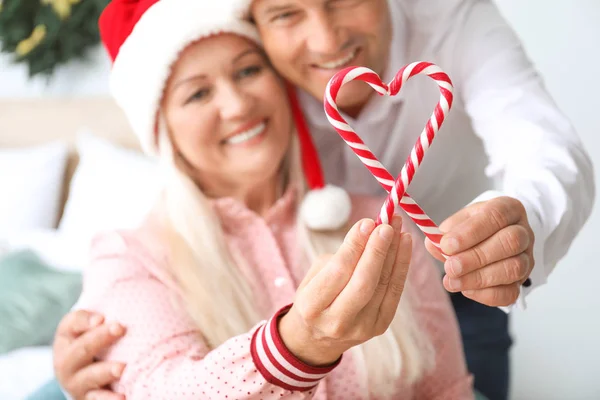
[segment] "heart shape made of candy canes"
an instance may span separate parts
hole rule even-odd
[[[382,82],[378,74],[366,67],[348,67],[335,74],[330,80],[325,91],[324,100],[325,113],[330,123],[388,193],[387,197],[377,219],[377,224],[389,223],[398,205],[401,207],[438,249],[440,248],[441,233],[436,225],[406,192],[414,176],[424,157],[425,153],[431,145],[452,105],[453,99],[453,87],[450,77],[435,64],[420,61],[412,63],[400,69],[389,85]],[[439,87],[440,93],[440,99],[405,163],[397,179],[392,176],[340,114],[336,102],[339,91],[344,84],[357,80],[366,82],[380,95],[394,96],[398,94],[406,81],[417,75],[426,75],[435,80]]]

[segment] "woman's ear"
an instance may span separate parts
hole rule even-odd
[[[175,168],[195,181],[194,177],[195,167],[191,164],[180,150],[176,142],[173,137],[171,130],[168,127],[164,114],[161,113],[158,118],[158,125],[159,129],[157,134],[159,159],[160,163],[167,164],[171,168]]]
[[[167,126],[165,118],[162,118],[163,122],[163,125],[159,135],[162,139],[161,147],[164,148],[164,153],[169,152],[165,156],[169,157],[169,161],[178,169],[193,179],[196,169],[193,165],[182,152],[173,136],[172,131]]]
[[[163,112],[158,112],[156,120],[156,141],[159,155],[161,160],[170,161],[174,161],[175,148],[170,136],[170,131],[167,125],[166,119]]]
[[[175,140],[171,129],[169,129],[164,113],[160,113],[157,118],[158,124],[158,131],[157,136],[158,148],[161,160],[169,162],[177,167],[183,172],[189,175],[193,168],[192,164],[189,162],[181,151]]]

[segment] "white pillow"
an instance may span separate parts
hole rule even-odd
[[[33,250],[38,256],[50,266],[58,270],[80,272],[86,267],[89,261],[89,242],[79,235],[71,235],[63,233],[55,229],[36,229],[12,234],[8,237],[0,238],[0,257],[3,253],[27,249]]]
[[[59,225],[59,231],[70,236],[80,235],[87,241],[100,231],[118,229],[131,229],[137,227],[144,219],[154,204],[161,187],[157,162],[141,153],[121,147],[86,131],[78,135],[77,144],[80,160],[72,180],[64,213]]]
[[[5,234],[37,228],[54,228],[58,220],[68,157],[68,144],[60,142],[54,142],[47,144],[22,148],[0,149],[0,233]]]

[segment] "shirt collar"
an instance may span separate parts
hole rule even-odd
[[[403,67],[407,62],[408,32],[408,22],[404,11],[398,1],[388,0],[388,4],[392,27],[392,37],[388,63],[382,77],[384,82],[389,83],[395,76],[399,69]],[[401,102],[401,96],[391,97],[392,102]]]
[[[219,217],[225,229],[229,227],[235,228],[240,226],[240,222],[246,221],[247,222],[253,219],[261,218],[268,224],[275,222],[283,222],[295,215],[295,210],[297,195],[297,191],[296,187],[292,185],[288,185],[288,187],[282,196],[273,205],[267,212],[265,216],[261,217],[251,210],[242,202],[237,199],[230,197],[226,197],[208,200]]]

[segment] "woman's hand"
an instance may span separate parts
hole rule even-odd
[[[53,347],[55,375],[62,388],[75,400],[123,400],[124,396],[103,388],[119,379],[124,368],[123,364],[111,362],[95,362],[94,359],[124,335],[125,329],[119,324],[105,324],[102,316],[85,311],[81,310],[71,312],[64,317],[57,330]]]
[[[385,332],[394,318],[404,287],[411,257],[412,241],[409,233],[401,233],[402,221],[401,217],[394,217],[391,225],[381,225],[375,228],[374,220],[364,219],[354,225],[335,254],[321,258],[315,263],[298,289],[293,307],[279,321],[279,332],[287,348],[301,360],[308,364],[316,366],[332,364],[347,350]]]

